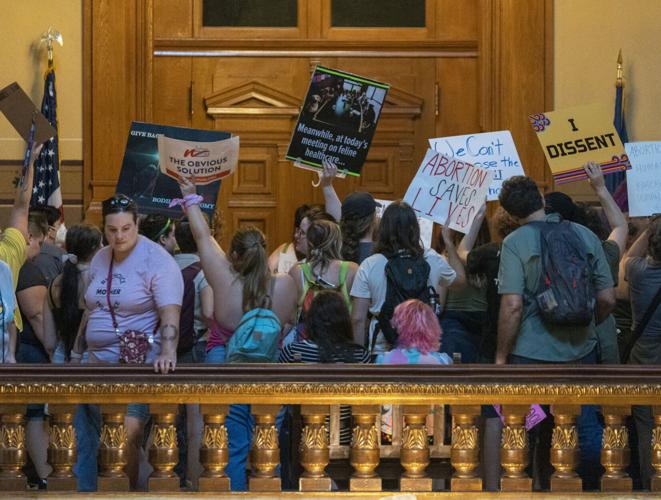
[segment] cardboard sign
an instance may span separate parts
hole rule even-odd
[[[612,108],[596,104],[551,112],[530,115],[529,120],[537,135],[556,183],[561,184],[588,178],[582,166],[590,160],[601,164],[604,175],[630,168],[630,164],[624,151],[624,147],[614,127]]]
[[[226,132],[191,129],[138,122],[133,122],[129,134],[116,191],[130,197],[136,201],[140,213],[145,214],[159,213],[175,218],[183,216],[183,212],[180,206],[168,207],[172,199],[181,197],[181,191],[177,181],[173,178],[163,173],[161,169],[158,145],[158,136],[162,135],[195,144],[213,142],[229,139],[232,135]],[[197,187],[197,191],[205,200],[199,205],[212,221],[221,181],[217,181]]]
[[[629,209],[629,215],[634,217],[641,216],[648,216],[661,213],[661,141],[655,142],[644,142],[626,143],[625,147],[627,155],[632,167],[626,174]]]
[[[336,164],[339,171],[351,175],[358,176],[366,158],[384,103],[389,85],[345,72],[317,66],[310,83],[307,94],[286,155],[286,159],[298,162],[305,166],[322,169],[322,159],[327,159]]]
[[[178,181],[183,177],[194,176],[196,186],[207,185],[221,179],[234,172],[238,163],[239,151],[239,137],[235,136],[225,140],[210,142],[193,142],[170,138],[164,135],[158,135],[158,146],[161,172]]]
[[[0,90],[0,110],[23,139],[28,143],[33,114],[35,117],[35,126],[34,145],[41,144],[56,136],[57,132],[53,126],[49,123],[47,118],[40,112],[28,96],[18,84],[15,82]]]
[[[422,242],[424,248],[431,248],[433,233],[433,221],[419,216],[418,221],[420,229],[420,238]],[[381,218],[387,206],[391,204],[393,200],[386,200],[377,199],[374,200],[382,206],[376,208],[376,213],[377,217]]]
[[[488,189],[487,201],[497,201],[503,182],[513,176],[525,174],[510,131],[505,130],[501,131],[429,139],[431,148],[448,156],[467,161],[475,166],[491,170],[493,174],[491,184]]]
[[[429,219],[442,225],[448,224],[449,228],[465,233],[469,231],[476,214],[484,203],[488,189],[491,184],[493,172],[476,166],[456,158],[450,157],[436,151],[429,149],[404,197],[404,201],[408,202],[420,217]]]

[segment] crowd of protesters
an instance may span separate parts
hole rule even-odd
[[[584,166],[599,205],[580,204],[561,192],[542,194],[533,180],[519,175],[503,182],[499,207],[487,216],[486,202],[464,236],[442,227],[432,248],[422,246],[416,212],[404,201],[394,201],[377,217],[378,202],[368,193],[354,192],[341,201],[333,188],[336,166],[325,162],[320,179],[325,205],[302,205],[295,212],[292,240],[279,245],[269,257],[265,237],[257,228],[241,228],[232,236],[229,248],[221,248],[200,205],[193,178],[181,181],[183,219],[177,220],[161,215],[139,216],[136,202],[120,193],[102,202],[102,228],[83,223],[65,229],[58,212],[49,207],[29,208],[33,169],[18,187],[9,222],[0,239],[0,288],[3,363],[151,363],[160,374],[172,371],[178,363],[231,363],[230,345],[235,333],[242,331],[244,317],[256,309],[269,311],[279,333],[274,361],[285,363],[362,363],[446,365],[453,362],[510,364],[605,363],[655,364],[661,362],[661,313],[658,309],[661,281],[661,219],[628,220],[607,190],[598,164]],[[586,262],[586,283],[595,299],[590,318],[582,323],[559,324],[549,320],[537,296],[546,276],[545,261],[557,246],[543,243],[549,230],[567,246],[577,245]],[[78,460],[75,469],[81,491],[95,489],[101,416],[96,405],[80,405],[75,417],[78,440]],[[246,465],[254,424],[248,405],[232,405],[227,418],[230,454],[227,469],[233,491],[246,489]],[[132,488],[143,488],[150,407],[137,401],[129,405],[126,416],[128,472]],[[603,421],[598,407],[584,406],[577,424],[582,456],[580,472],[589,489],[601,474],[599,460]],[[47,410],[42,404],[27,406],[27,449],[31,464],[28,474],[35,487],[43,487],[50,470],[45,456],[48,443]],[[187,450],[200,447],[201,418],[196,405],[182,406],[176,425],[180,452],[177,472],[184,487],[193,480],[195,466],[187,461]],[[650,444],[654,421],[649,407],[635,407],[634,418],[640,445],[640,486],[648,489],[651,475]],[[531,432],[535,486],[548,489],[548,446],[542,437],[553,427],[551,414]],[[491,407],[483,408],[485,450],[498,448],[499,417]],[[414,295],[393,303],[393,289],[401,266],[406,266]],[[351,409],[340,407],[340,443],[350,444]],[[486,488],[495,488],[500,470],[487,461],[484,472]],[[391,413],[383,414],[384,435],[389,432]],[[286,409],[278,416],[278,426],[289,417]]]

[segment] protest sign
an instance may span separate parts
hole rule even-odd
[[[130,129],[117,187],[115,192],[127,195],[137,202],[140,214],[160,213],[172,217],[179,217],[184,214],[180,206],[168,207],[173,198],[181,198],[181,191],[176,180],[161,171],[158,146],[158,136],[163,135],[191,143],[220,141],[232,137],[228,132],[191,129],[138,122],[133,122]],[[197,186],[197,191],[204,199],[200,206],[212,221],[220,185],[220,179],[209,184]]]
[[[644,142],[626,143],[625,147],[627,155],[632,167],[626,174],[629,210],[629,216],[648,216],[661,213],[661,142]]]
[[[304,166],[322,169],[322,159],[327,159],[337,165],[339,171],[351,175],[358,176],[364,163],[382,110],[389,85],[342,71],[317,66],[310,83],[307,94],[286,155],[286,160],[297,161]]]
[[[491,183],[493,173],[489,170],[475,166],[467,162],[447,156],[432,149],[428,149],[423,161],[420,166],[404,197],[404,201],[408,202],[420,217],[429,219],[442,225],[447,225],[452,229],[465,233],[469,230],[478,211],[484,203],[488,189]]]
[[[483,168],[493,171],[493,176],[487,194],[487,201],[493,201],[497,200],[502,186],[502,182],[515,175],[525,175],[510,131],[504,130],[502,131],[445,137],[429,139],[431,148],[447,156],[468,161],[474,166]]]
[[[431,248],[432,239],[433,235],[433,227],[434,221],[418,216],[418,221],[420,229],[420,238],[425,249],[426,248]],[[377,217],[381,218],[387,206],[391,204],[393,200],[386,200],[376,199],[375,201],[382,206],[376,208],[376,213]]]
[[[630,164],[624,151],[624,147],[613,125],[612,108],[597,104],[543,113],[530,115],[529,120],[541,144],[555,182],[559,184],[571,182],[588,178],[582,166],[589,161],[600,163],[604,175],[630,168]]]
[[[15,82],[0,90],[0,110],[23,139],[28,143],[33,117],[34,117],[35,128],[34,133],[34,144],[42,144],[55,136],[57,132],[47,119],[37,108],[28,96],[18,84]]]
[[[235,136],[228,139],[211,142],[192,142],[171,138],[164,135],[158,135],[158,146],[161,172],[178,181],[183,177],[193,176],[197,187],[215,182],[232,173],[237,166],[239,153],[239,137]]]

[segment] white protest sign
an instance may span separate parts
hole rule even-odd
[[[411,205],[418,215],[443,225],[447,223],[450,228],[463,233],[468,232],[477,213],[483,204],[492,179],[492,171],[478,167],[466,162],[429,149],[403,199]]]
[[[626,172],[629,211],[629,215],[634,217],[651,215],[661,213],[661,141],[655,142],[638,142],[625,144],[625,150],[632,168]]]
[[[196,185],[205,185],[219,180],[229,175],[235,170],[238,163],[239,149],[239,137],[235,136],[224,140],[212,142],[198,142],[174,139],[159,134],[158,139],[158,147],[161,173],[178,180],[183,176],[194,176]]]
[[[424,248],[431,248],[433,232],[433,227],[434,221],[420,217],[418,219],[420,230],[420,237]],[[376,211],[376,215],[380,218],[382,217],[384,212],[388,205],[392,204],[392,200],[386,200],[376,199],[375,201],[381,205],[381,207],[377,207]]]
[[[447,156],[456,158],[470,163],[475,166],[487,169],[493,172],[493,177],[488,190],[487,201],[497,200],[502,186],[502,182],[515,175],[525,175],[523,168],[510,131],[504,130],[502,131],[463,135],[429,139],[431,148]]]

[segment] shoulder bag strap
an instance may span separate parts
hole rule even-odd
[[[659,287],[658,291],[646,310],[641,320],[636,327],[630,340],[626,348],[626,354],[625,359],[628,359],[631,350],[644,331],[656,310],[661,302],[661,287]]]

